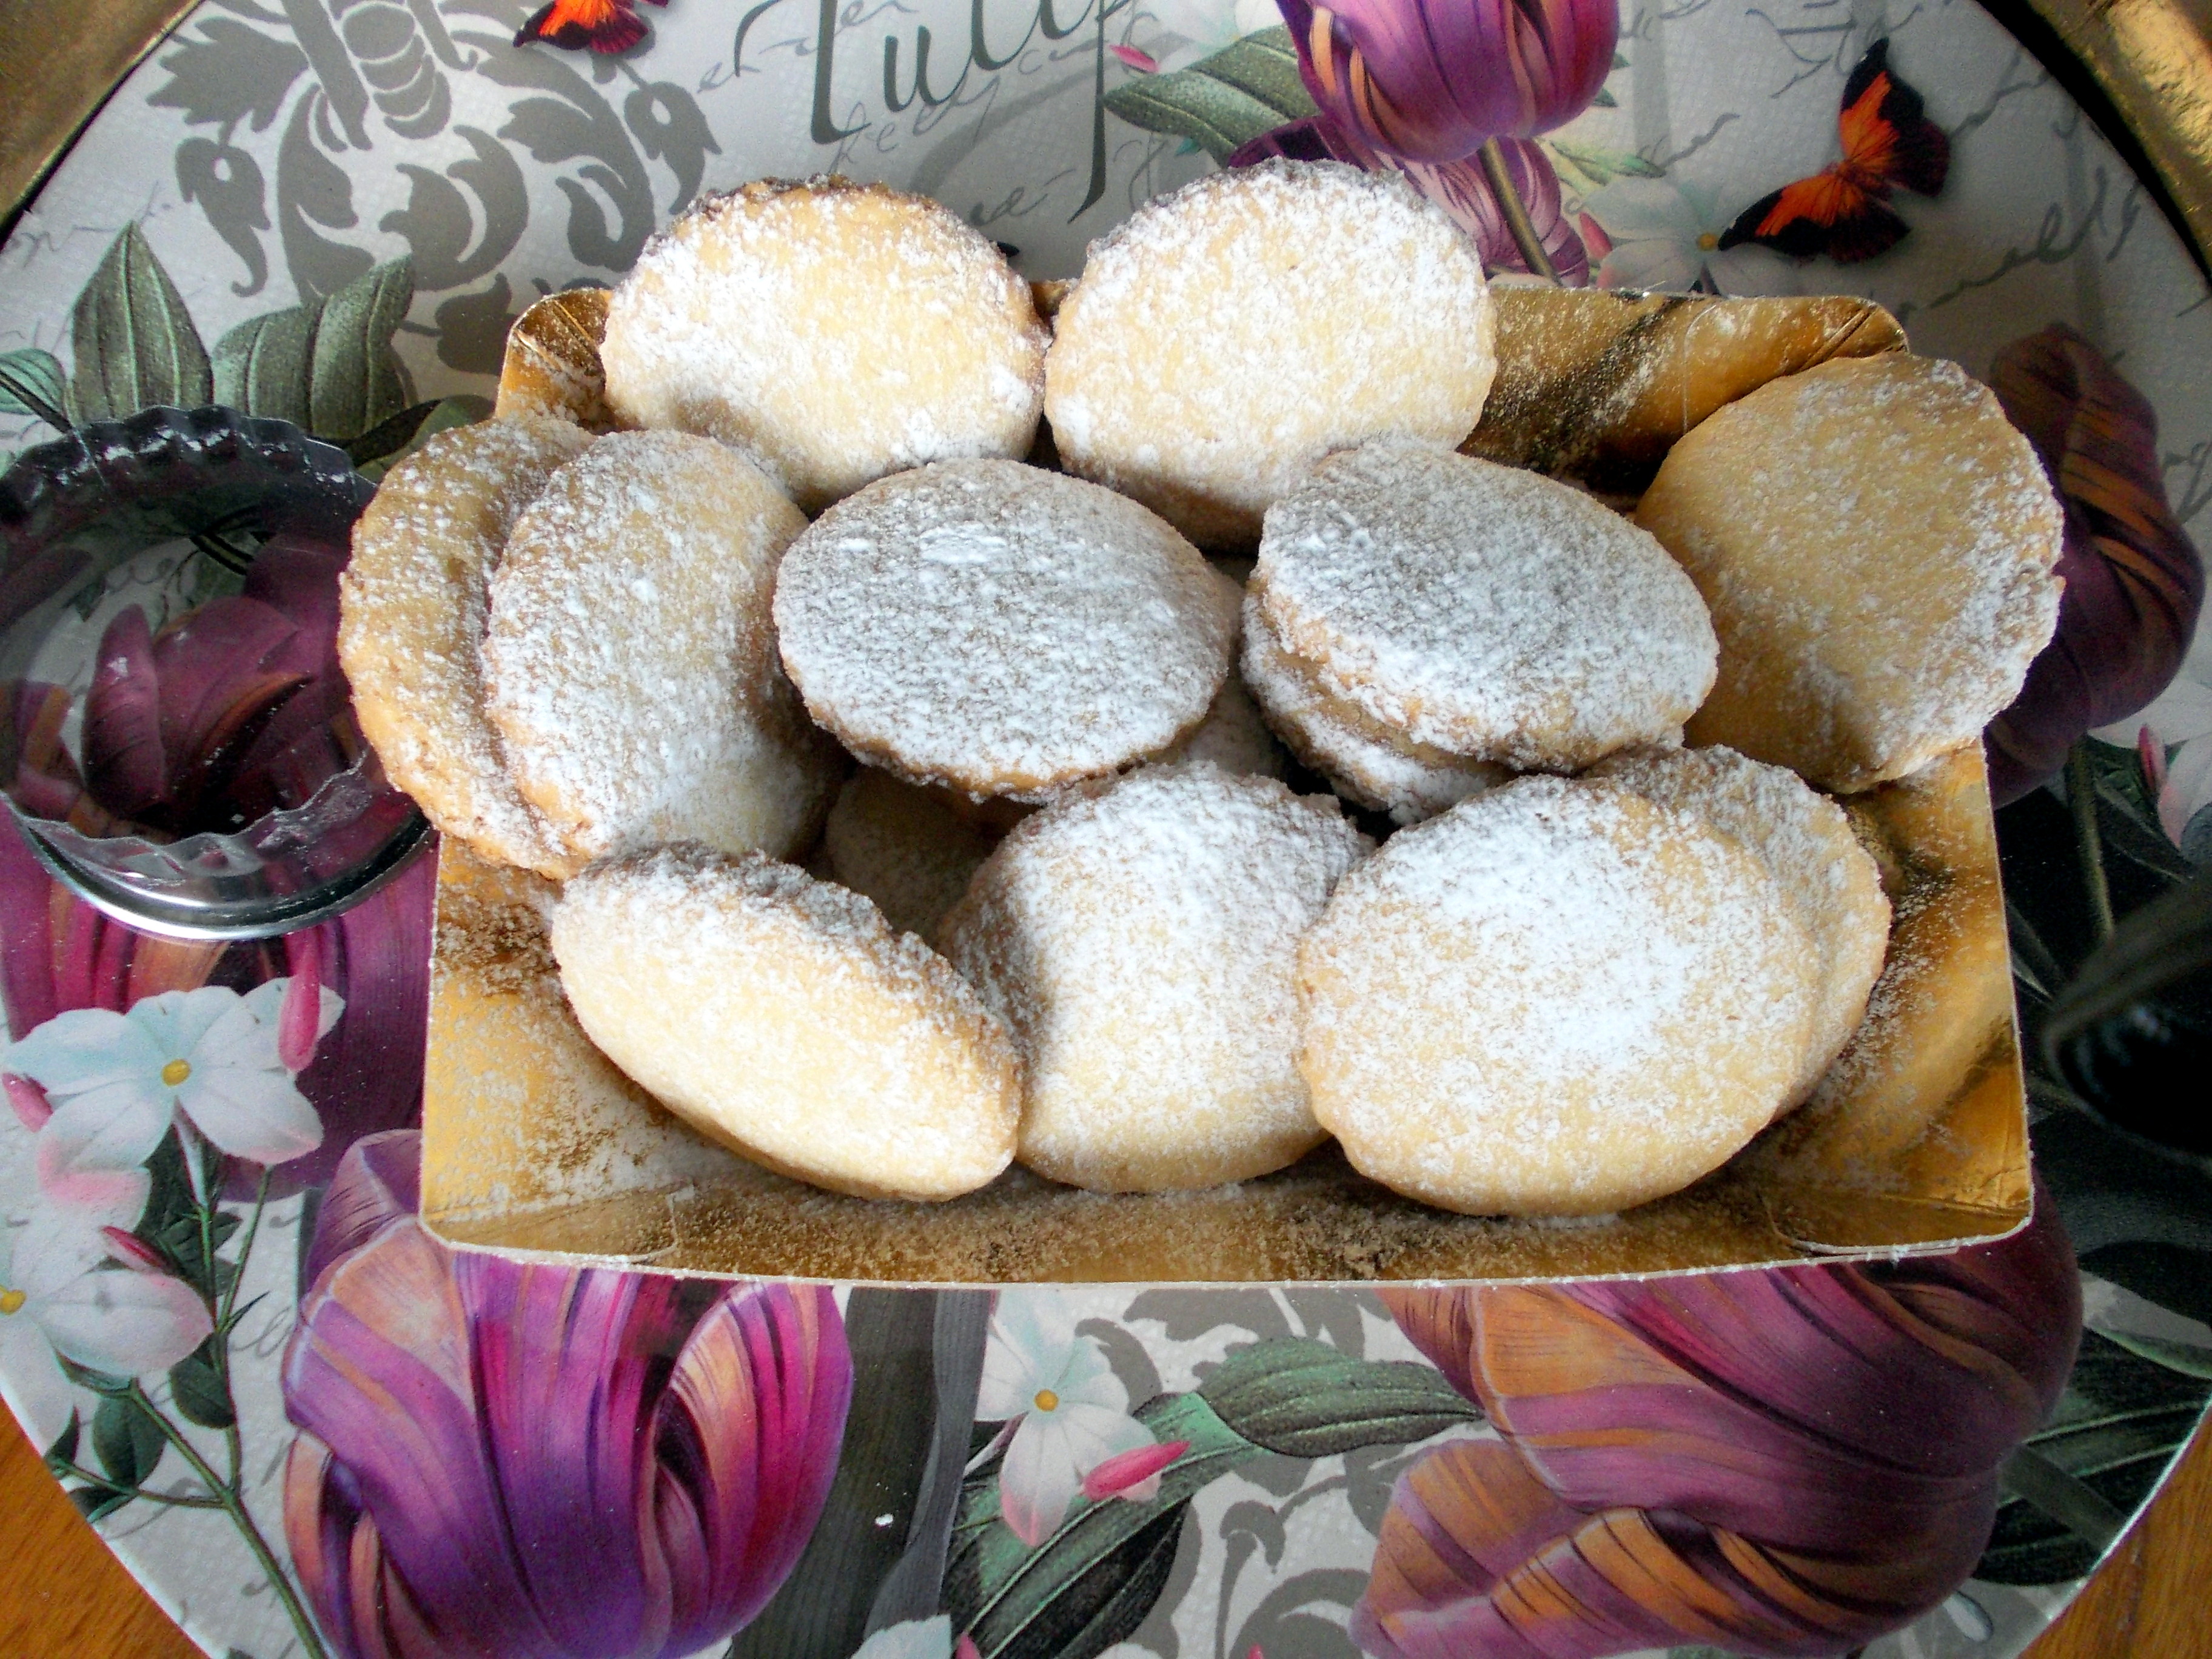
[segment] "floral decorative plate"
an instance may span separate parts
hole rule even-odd
[[[1616,49],[1591,58],[1587,6],[1539,5],[1567,69],[1507,86],[1472,79],[1452,31],[1498,7],[1222,0],[555,1],[208,0],[120,89],[0,250],[0,451],[147,404],[216,401],[296,421],[374,468],[430,429],[481,414],[510,320],[543,293],[616,278],[685,201],[757,175],[842,170],[936,195],[1005,244],[1031,277],[1073,275],[1088,239],[1246,145],[1370,164],[1512,130],[1482,99],[1565,100],[1579,115],[1478,161],[1405,164],[1510,269],[1542,258],[1570,283],[1866,295],[1996,386],[2067,498],[2069,595],[2061,639],[1992,737],[2024,1017],[2056,1042],[2035,1083],[2044,1204],[2027,1233],[1990,1249],[1899,1265],[1492,1290],[1109,1289],[939,1293],[690,1283],[447,1255],[411,1216],[431,875],[427,861],[340,920],[264,945],[182,945],[135,934],[75,902],[0,828],[0,1389],[75,1499],[161,1601],[210,1653],[354,1656],[1024,1656],[1026,1659],[1753,1652],[2011,1655],[2044,1626],[2150,1493],[2212,1395],[2212,1184],[2202,1158],[2145,1150],[2182,1093],[2159,1067],[2208,1028],[2202,987],[2065,988],[2117,916],[2170,913],[2212,850],[2212,644],[2193,635],[2212,476],[2212,293],[2152,195],[2039,64],[1969,0],[1653,0],[1625,7]],[[218,708],[252,682],[259,645],[170,678]],[[180,605],[206,599],[185,559],[152,575]],[[1386,26],[1425,11],[1433,56]]]

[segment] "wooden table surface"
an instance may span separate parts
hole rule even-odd
[[[0,1540],[7,1540],[8,1566],[0,1574],[0,1656],[27,1659],[194,1659],[198,1651],[147,1597],[70,1504],[12,1421],[0,1429]],[[2203,1586],[2212,1583],[2212,1437],[2200,1431],[2180,1471],[2061,1620],[2029,1650],[2027,1659],[2212,1659],[2212,1618],[2207,1614]]]

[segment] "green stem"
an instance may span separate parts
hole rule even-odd
[[[2066,790],[2072,818],[2077,855],[2099,942],[2110,939],[2115,931],[2115,921],[2105,870],[2097,813],[2094,771],[2086,738],[2077,741],[2069,752],[2066,769]]]
[[[75,1477],[101,1491],[127,1493],[135,1499],[142,1499],[177,1507],[207,1509],[222,1509],[227,1507],[220,1497],[162,1493],[140,1486],[124,1486],[65,1459],[50,1456],[46,1461],[47,1468],[57,1479]]]
[[[233,1314],[265,1207],[272,1172],[264,1165],[259,1177],[253,1207],[248,1220],[237,1261],[237,1272],[228,1289],[223,1293],[217,1317],[218,1328],[227,1328]]]
[[[233,1421],[224,1431],[231,1485],[237,1486],[243,1469],[242,1437],[238,1427],[228,1363],[228,1337],[238,1299],[266,1205],[271,1174],[268,1167],[263,1165],[254,1200],[229,1286],[222,1292],[216,1313],[216,1328],[219,1337],[215,1352],[216,1371],[226,1401],[231,1402]],[[212,1238],[212,1214],[203,1219],[207,1237]]]
[[[228,1512],[285,1609],[309,1659],[329,1659],[313,1620],[251,1515],[234,1481],[228,1485],[218,1479],[205,1459],[180,1429],[159,1410],[137,1382],[132,1381],[127,1396],[154,1421],[205,1486],[220,1495],[220,1506]]]
[[[1516,246],[1532,273],[1557,286],[1559,275],[1531,222],[1496,138],[1486,140],[1478,152],[1480,166]]]

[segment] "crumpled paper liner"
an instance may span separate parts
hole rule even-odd
[[[984,1191],[937,1206],[847,1200],[772,1175],[697,1135],[639,1091],[589,1043],[567,1009],[539,918],[549,887],[447,846],[441,864],[425,1098],[422,1217],[456,1246],[687,1273],[914,1284],[1496,1281],[1650,1274],[1933,1252],[2002,1237],[2026,1224],[2031,1210],[2025,1103],[1991,811],[1980,752],[1971,748],[1845,804],[1881,869],[1898,917],[1868,1020],[1812,1099],[1715,1174],[1683,1192],[1618,1217],[1570,1223],[1455,1216],[1399,1197],[1360,1176],[1330,1147],[1278,1174],[1208,1193],[1103,1196],[1055,1186],[1017,1168]],[[1604,493],[1632,497],[1683,430],[1767,380],[1827,359],[1904,348],[1903,331],[1881,308],[1856,300],[1735,300],[1502,289],[1499,380],[1468,452],[1556,472]],[[500,413],[538,412],[610,425],[596,353],[605,296],[580,289],[539,301],[516,325],[501,385]]]

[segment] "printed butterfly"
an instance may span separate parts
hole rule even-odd
[[[522,46],[537,40],[569,51],[588,47],[594,52],[611,54],[627,51],[646,37],[647,27],[635,10],[635,0],[553,0],[532,15],[516,34],[514,44]],[[668,0],[650,0],[650,3],[665,6]]]
[[[1839,118],[1844,157],[1819,174],[1786,185],[1749,207],[1717,240],[1722,250],[1753,241],[1801,258],[1825,253],[1840,264],[1864,260],[1893,247],[1910,227],[1885,204],[1897,185],[1930,198],[1941,190],[1948,173],[1950,144],[1944,131],[1925,118],[1922,95],[1889,70],[1887,38],[1871,45],[1846,83]]]

